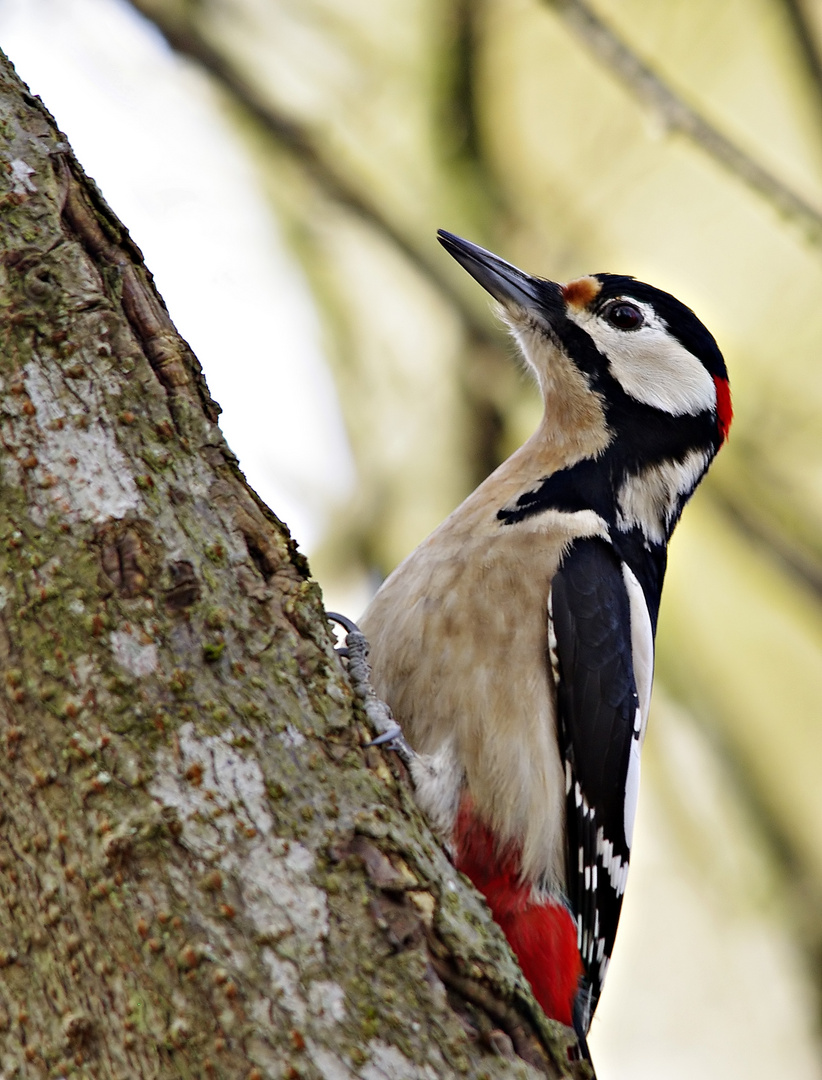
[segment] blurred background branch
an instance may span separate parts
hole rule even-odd
[[[599,62],[610,71],[648,108],[654,113],[666,131],[682,135],[691,140],[729,173],[763,197],[778,213],[795,222],[816,245],[822,240],[822,213],[743,150],[683,99],[652,66],[644,60],[583,0],[546,0],[561,16],[569,27],[592,52]],[[822,69],[798,0],[787,0],[786,4],[794,23],[805,60],[814,78],[818,79]]]
[[[806,68],[813,85],[813,89],[821,119],[822,117],[822,53],[818,36],[815,30],[811,14],[811,5],[804,0],[784,0],[785,9],[795,37],[799,56]]]

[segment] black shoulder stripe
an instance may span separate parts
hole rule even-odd
[[[592,510],[605,520],[613,517],[613,492],[607,476],[596,459],[586,459],[569,468],[563,469],[543,478],[534,490],[526,492],[519,497],[513,507],[504,507],[497,514],[498,519],[508,526],[550,509],[571,513],[586,510]]]

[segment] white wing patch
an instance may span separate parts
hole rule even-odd
[[[607,359],[611,372],[627,394],[636,400],[676,416],[693,414],[716,409],[716,389],[712,377],[699,359],[691,353],[670,333],[666,324],[650,305],[627,296],[625,300],[643,311],[644,324],[638,330],[626,331],[617,329],[595,312],[567,307],[567,316],[589,335],[602,355]]]
[[[623,816],[624,822],[625,841],[630,851],[632,846],[633,830],[638,800],[640,777],[640,761],[641,745],[640,740],[637,735],[631,742],[629,761],[625,787]]]
[[[652,624],[642,588],[636,576],[627,564],[622,562],[622,572],[629,603],[631,634],[631,653],[640,713],[640,725],[638,731],[640,748],[644,740],[649,711],[654,667],[654,646]]]
[[[650,541],[660,544],[666,544],[672,522],[680,507],[682,496],[687,495],[693,490],[710,462],[709,455],[700,450],[690,450],[681,461],[670,460],[659,463],[625,479],[617,494],[618,516],[618,527],[624,531],[638,526]]]
[[[622,572],[629,603],[631,630],[631,651],[638,702],[625,786],[623,817],[626,844],[631,850],[634,824],[638,800],[640,777],[640,757],[647,727],[653,676],[654,650],[652,626],[643,591],[636,576],[627,564],[622,563]]]

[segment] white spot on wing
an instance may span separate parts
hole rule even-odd
[[[603,829],[599,828],[597,832],[597,854],[608,876],[612,888],[618,897],[623,895],[627,879],[628,861],[623,862],[622,858],[614,853],[612,841],[605,839]]]

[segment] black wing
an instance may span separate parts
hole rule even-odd
[[[627,875],[639,770],[639,752],[644,731],[632,652],[637,640],[637,598],[635,594],[633,647],[631,626],[632,608],[622,564],[610,544],[595,537],[574,542],[552,582],[550,608],[552,630],[551,655],[557,687],[558,732],[566,776],[567,809],[566,842],[568,899],[578,927],[578,942],[586,975],[577,1000],[577,1024],[585,1036],[597,1003],[613,947]],[[644,654],[641,677],[650,685],[651,623],[641,641]],[[647,692],[644,684],[640,691],[647,705]]]

